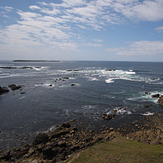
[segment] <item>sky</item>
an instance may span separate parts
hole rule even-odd
[[[0,60],[28,59],[63,60],[84,60],[107,61],[150,61],[163,62],[163,0],[0,0]]]

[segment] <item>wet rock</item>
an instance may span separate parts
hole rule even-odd
[[[72,82],[71,86],[75,86],[74,82],[73,84]]]
[[[51,86],[52,86],[52,84],[48,85]]]
[[[7,161],[11,159],[10,151],[4,151],[0,153],[0,161],[3,160]]]
[[[63,79],[68,80],[70,78],[68,77],[63,77]]]
[[[46,143],[48,141],[49,137],[46,133],[39,133],[36,137],[33,143],[35,145],[43,143]]]
[[[152,95],[152,98],[159,98],[160,96],[160,94],[156,94]]]
[[[1,87],[0,85],[0,95],[5,93],[9,92],[8,88],[6,87]]]
[[[66,122],[67,123],[63,123],[62,126],[62,127],[66,128],[70,128],[71,127],[70,123]]]
[[[2,67],[1,65],[0,69],[29,69],[42,68],[38,66],[37,67],[23,66],[24,67],[18,66],[19,67],[13,66],[4,66]]]
[[[17,90],[21,88],[21,86],[19,85],[12,84],[7,86],[13,90]]]
[[[158,100],[158,103],[163,106],[163,95],[161,95]]]
[[[144,108],[150,108],[152,106],[150,105],[144,105]]]
[[[75,71],[75,72],[80,70],[74,69],[68,69],[65,71],[71,71],[69,72],[74,71]]]
[[[106,113],[107,114],[103,114],[102,117],[103,119],[108,120],[112,119],[116,116],[115,115],[111,115]]]

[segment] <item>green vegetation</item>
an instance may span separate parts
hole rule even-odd
[[[114,141],[108,142],[101,142],[85,150],[75,154],[66,161],[68,163],[159,163],[163,162],[163,145],[152,145],[138,142],[130,140],[128,140],[124,137],[118,137],[113,140]]]

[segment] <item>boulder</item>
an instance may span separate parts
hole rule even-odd
[[[4,93],[10,92],[9,91],[7,87],[6,87],[0,87],[0,95]]]
[[[73,84],[72,82],[71,86],[75,86],[74,82]]]
[[[152,95],[152,98],[159,98],[160,96],[160,94],[156,94]]]
[[[35,145],[43,143],[46,143],[48,141],[49,137],[46,133],[39,133],[35,138],[34,142],[32,143]]]
[[[161,95],[158,100],[158,103],[163,106],[163,95]]]
[[[13,90],[17,90],[21,88],[21,86],[19,85],[12,84],[7,86]]]

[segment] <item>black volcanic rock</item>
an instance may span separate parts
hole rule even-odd
[[[156,94],[152,95],[152,98],[159,98],[160,96],[160,94]]]
[[[1,87],[0,85],[0,95],[5,93],[9,92],[8,88],[6,87]]]
[[[13,90],[17,90],[21,88],[21,86],[19,85],[12,84],[7,86]]]

